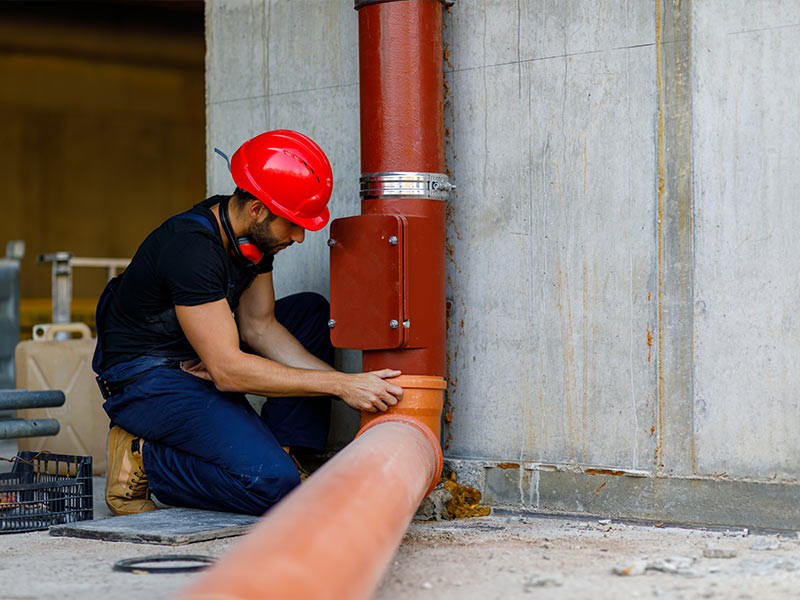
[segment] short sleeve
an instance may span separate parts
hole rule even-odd
[[[268,273],[273,271],[273,267],[274,255],[270,254],[265,254],[262,259],[257,265],[258,273],[261,274]]]
[[[228,278],[224,249],[210,237],[199,232],[184,231],[178,232],[164,245],[160,254],[158,270],[162,283],[168,290],[174,305],[193,306],[216,301],[226,298]]]

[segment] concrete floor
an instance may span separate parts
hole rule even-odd
[[[800,540],[795,532],[759,534],[743,531],[712,531],[551,516],[497,514],[490,517],[459,521],[412,523],[375,597],[379,600],[550,598],[602,599],[633,598],[800,598]],[[113,563],[120,559],[174,553],[186,553],[219,556],[236,542],[236,537],[175,547],[52,537],[46,532],[0,535],[0,600],[58,599],[65,600],[136,597],[156,600],[170,598],[192,580],[193,574],[138,575],[111,571]],[[97,519],[110,516],[102,501],[103,478],[95,478]],[[614,574],[614,570],[630,572],[626,575]]]

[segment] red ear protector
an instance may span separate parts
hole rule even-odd
[[[263,258],[263,254],[256,245],[251,242],[249,238],[245,237],[236,237],[230,222],[228,211],[228,199],[226,198],[220,202],[219,212],[222,225],[228,239],[232,256],[246,266],[257,266]]]
[[[249,238],[245,237],[239,237],[236,246],[237,246],[240,254],[247,260],[256,265],[260,263],[263,257],[263,253],[259,250],[257,246],[251,242]]]

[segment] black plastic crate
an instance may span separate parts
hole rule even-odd
[[[12,472],[0,475],[0,533],[21,532],[43,530],[55,525],[93,519],[92,461],[92,457],[30,452],[19,452],[13,460],[14,464]]]

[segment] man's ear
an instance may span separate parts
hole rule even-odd
[[[260,224],[269,217],[270,212],[264,204],[258,200],[252,200],[248,206],[248,210],[250,217]]]

